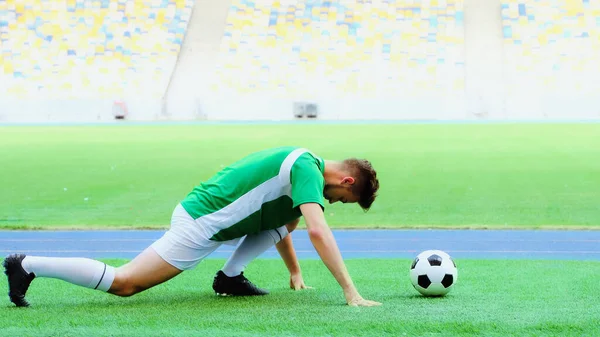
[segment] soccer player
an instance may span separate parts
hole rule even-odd
[[[9,255],[4,262],[5,272],[8,277],[10,300],[18,306],[29,306],[25,295],[33,279],[37,277],[57,278],[80,286],[99,290],[120,296],[131,296],[171,279],[182,272],[193,268],[222,244],[239,244],[224,266],[214,277],[213,289],[217,294],[238,296],[265,295],[268,291],[258,288],[242,274],[247,264],[275,244],[290,273],[290,287],[296,290],[306,288],[290,235],[297,225],[300,215],[304,217],[310,239],[322,260],[342,288],[347,304],[353,306],[373,306],[381,303],[363,299],[353,283],[344,263],[334,237],[324,218],[324,198],[330,202],[357,203],[366,211],[370,208],[376,197],[379,183],[372,165],[366,160],[348,159],[341,162],[324,160],[304,148],[282,147],[253,153],[227,167],[208,180],[195,187],[173,211],[170,230],[126,265],[115,268],[99,261],[83,258],[58,258],[31,256],[20,254]]]

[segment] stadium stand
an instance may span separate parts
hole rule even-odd
[[[178,53],[181,47],[194,0],[27,0],[0,0],[0,72],[5,92],[12,97],[50,97],[55,98],[88,97],[114,97],[126,94],[141,94],[160,97],[164,92],[176,62]]]
[[[564,95],[583,94],[591,94],[597,92],[597,75],[600,71],[600,9],[600,2],[587,0],[568,0],[564,1],[552,0],[505,0],[502,4],[502,14],[504,45],[506,58],[505,73],[509,79],[506,83],[526,82],[528,86],[542,90],[557,91]],[[518,90],[518,88],[509,85],[508,90]]]
[[[234,0],[228,17],[216,72],[216,79],[212,89],[219,91],[231,90],[242,93],[269,92],[291,94],[308,94],[325,91],[334,94],[394,94],[401,90],[405,92],[429,90],[464,91],[464,47],[463,4],[461,0],[370,0],[310,1],[289,0],[267,1]]]

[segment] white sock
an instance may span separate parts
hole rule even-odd
[[[222,270],[225,275],[232,277],[240,275],[251,261],[273,246],[286,236],[289,234],[286,226],[283,226],[276,229],[269,230],[260,232],[261,233],[246,236],[242,242],[228,260]]]
[[[22,262],[22,266],[25,271],[29,273],[33,272],[36,277],[44,277],[61,279],[70,283],[93,289],[97,289],[105,292],[109,290],[115,278],[115,268],[102,262],[85,258],[52,258],[46,257],[26,256]]]

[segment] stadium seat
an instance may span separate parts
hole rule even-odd
[[[176,62],[190,16],[194,0],[109,0],[87,1],[63,0],[0,0],[0,62],[2,66],[0,73],[8,94],[14,97],[35,97],[46,96],[55,98],[90,97],[112,97],[128,94],[142,94],[160,97],[164,92]]]
[[[304,95],[317,93],[394,94],[401,90],[408,92],[415,90],[440,89],[458,92],[464,90],[464,51],[463,4],[462,0],[437,0],[415,1],[370,0],[308,1],[293,0],[267,1],[233,0],[219,54],[216,80],[212,87],[217,91],[280,93]]]

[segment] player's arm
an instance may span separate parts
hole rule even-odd
[[[348,304],[354,306],[369,306],[380,305],[380,303],[363,299],[356,289],[348,272],[334,237],[330,229],[326,223],[322,208],[318,203],[306,203],[299,206],[306,222],[309,237],[322,260],[338,282],[342,288]]]
[[[294,247],[292,242],[291,233],[290,233],[276,244],[276,247],[286,266],[290,273],[290,288],[296,290],[312,288],[305,285],[303,279],[300,267]]]

